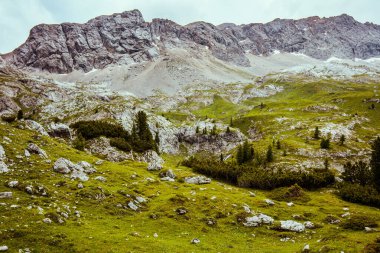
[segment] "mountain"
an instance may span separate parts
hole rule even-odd
[[[18,68],[36,69],[53,73],[69,73],[76,70],[88,72],[94,69],[103,69],[110,65],[129,65],[134,63],[151,62],[157,59],[170,59],[174,50],[181,50],[195,59],[202,59],[209,55],[226,63],[242,67],[252,67],[251,55],[262,55],[266,56],[277,52],[300,53],[318,59],[325,60],[332,57],[347,59],[353,59],[357,58],[366,59],[380,55],[380,26],[370,23],[361,23],[346,14],[329,18],[311,17],[299,20],[279,19],[263,24],[255,23],[244,25],[238,25],[227,23],[217,26],[204,22],[196,22],[183,26],[167,19],[154,19],[150,22],[146,22],[138,9],[108,16],[100,16],[90,20],[86,24],[68,23],[49,25],[45,24],[37,25],[32,29],[26,42],[12,52],[1,56],[7,63]]]

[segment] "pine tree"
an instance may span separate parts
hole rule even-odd
[[[160,143],[159,133],[160,132],[156,131],[155,136],[155,141],[158,146]]]
[[[340,137],[340,141],[339,141],[341,146],[343,146],[345,141],[346,140],[345,135],[342,134]]]
[[[327,170],[329,169],[329,160],[326,158],[324,161],[324,169]]]
[[[23,111],[21,110],[19,110],[17,114],[17,119],[19,120],[23,119],[24,115],[23,117]]]
[[[226,130],[226,132],[228,135],[231,131],[230,132],[230,127],[228,126]]]
[[[273,146],[269,145],[267,150],[266,157],[266,161],[268,162],[272,162],[273,160],[273,154],[272,147]]]
[[[224,162],[224,156],[222,152],[220,155],[220,161],[223,162]]]
[[[203,130],[203,134],[206,135],[208,133],[207,128],[206,126]]]
[[[132,130],[132,140],[134,141],[134,145],[137,149],[137,151],[141,151],[142,152],[151,149],[158,151],[156,146],[158,146],[153,138],[152,134],[149,129],[149,126],[147,122],[147,116],[145,112],[140,110],[137,114]]]
[[[372,149],[371,160],[370,165],[371,163],[371,168],[373,175],[373,177],[376,188],[380,191],[380,137],[377,137],[372,145]]]
[[[217,134],[217,130],[216,125],[214,125],[211,131],[211,135],[216,135]]]
[[[330,147],[330,140],[328,139],[322,139],[320,144],[320,148],[323,149],[329,149]]]
[[[320,131],[318,127],[318,125],[315,129],[314,133],[314,137],[313,135],[314,139],[319,139],[320,137]]]
[[[250,158],[250,153],[249,144],[247,140],[246,140],[243,145],[243,163],[248,162]]]
[[[281,149],[281,144],[279,140],[277,140],[276,147],[277,145],[277,149]]]
[[[199,132],[199,126],[196,126],[196,130],[195,131],[197,135]]]
[[[244,162],[244,158],[243,149],[242,145],[239,145],[237,151],[236,160],[239,165],[243,164]]]

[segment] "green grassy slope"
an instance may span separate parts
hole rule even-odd
[[[277,252],[300,252],[305,244],[310,244],[313,253],[323,248],[328,252],[361,252],[365,245],[375,240],[379,233],[369,233],[346,230],[337,225],[326,224],[324,220],[328,214],[339,216],[344,213],[343,208],[348,206],[350,214],[361,214],[373,217],[380,222],[380,213],[378,209],[345,202],[339,199],[328,188],[308,193],[311,199],[308,203],[297,203],[292,207],[288,207],[285,202],[276,202],[275,206],[269,207],[263,202],[270,194],[269,192],[239,188],[215,181],[208,185],[190,185],[178,180],[174,182],[160,182],[157,172],[148,172],[144,163],[129,161],[118,163],[106,162],[96,167],[98,172],[92,175],[89,181],[83,183],[84,189],[77,189],[78,181],[73,181],[60,174],[52,171],[53,162],[61,156],[76,162],[84,160],[94,164],[98,158],[76,150],[57,140],[46,137],[37,137],[35,133],[27,130],[22,130],[7,124],[0,124],[0,141],[5,135],[11,139],[11,143],[2,142],[12,172],[0,175],[0,192],[12,191],[15,196],[11,199],[1,199],[0,212],[0,245],[8,245],[10,252],[18,252],[18,249],[30,248],[34,252]],[[237,222],[237,216],[244,212],[243,204],[249,205],[254,212],[262,212],[273,217],[276,221],[291,219],[294,213],[322,226],[302,233],[272,231],[266,227],[248,228]],[[28,160],[15,157],[22,154],[29,141],[36,143],[48,153],[50,162],[35,155]],[[49,196],[30,195],[22,189],[7,188],[7,181],[17,180],[23,185],[44,186]],[[190,169],[177,165],[179,157],[166,156],[165,169],[172,168],[179,179],[193,174]],[[46,224],[41,221],[46,216],[57,217],[57,209],[66,210],[65,205],[70,207],[71,213],[65,223]],[[124,205],[137,196],[142,196],[147,199],[138,212],[117,207],[118,203]],[[180,207],[185,207],[189,212],[185,215],[178,215],[175,210]],[[105,183],[93,179],[100,175],[107,178]],[[207,226],[208,218],[217,221],[215,226]],[[199,238],[202,242],[197,245],[189,243],[194,238]],[[81,217],[74,216],[74,210],[81,211]],[[249,190],[256,192],[256,197],[250,197]],[[279,240],[287,237],[291,238],[286,243]],[[43,214],[39,214],[37,207],[43,208]]]

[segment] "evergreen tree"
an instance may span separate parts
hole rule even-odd
[[[276,147],[277,145],[277,149],[281,149],[281,144],[279,140],[277,140]]]
[[[157,131],[156,130],[155,137],[155,142],[158,146],[160,143],[159,132]]]
[[[196,130],[195,131],[197,135],[199,132],[199,126],[196,126]]]
[[[320,148],[323,149],[329,149],[330,147],[330,140],[328,139],[322,139],[320,144]]]
[[[250,153],[249,144],[247,140],[246,140],[243,145],[243,163],[248,162],[250,158]]]
[[[373,175],[367,163],[362,161],[359,161],[352,164],[351,162],[347,162],[344,166],[344,170],[342,174],[342,177],[344,181],[351,183],[357,183],[363,186],[368,185],[368,184],[373,182]]]
[[[371,163],[371,168],[373,175],[373,177],[376,188],[380,191],[380,137],[377,137],[372,145],[372,149],[371,160],[370,165]]]
[[[283,152],[283,156],[287,156],[287,152],[284,148]]]
[[[272,147],[273,146],[269,145],[267,150],[266,157],[266,161],[268,162],[272,162],[273,160],[273,154]]]
[[[340,140],[339,141],[341,146],[343,146],[346,139],[345,135],[342,134],[340,137]]]
[[[203,130],[203,134],[206,135],[208,133],[207,128],[206,126]]]
[[[217,134],[217,130],[216,125],[214,125],[211,131],[211,135],[216,135]]]
[[[319,139],[320,137],[320,131],[318,127],[318,125],[315,129],[313,138],[315,139]]]
[[[223,162],[224,162],[224,156],[222,152],[220,155],[220,161]]]
[[[254,149],[252,145],[251,144],[250,151],[250,161],[252,161],[253,160],[255,156],[254,153]]]
[[[134,146],[138,149],[136,150],[142,152],[151,149],[158,151],[157,149],[157,145],[154,140],[152,134],[149,129],[149,126],[147,122],[147,116],[145,112],[140,110],[137,114],[134,125],[133,124],[132,135],[132,139],[134,142]]]
[[[24,115],[23,117],[23,111],[21,110],[19,110],[17,115],[17,119],[19,120],[23,119]]]
[[[228,126],[226,130],[226,133],[229,134],[230,132],[230,127]]]
[[[242,145],[239,145],[237,151],[236,160],[239,165],[243,164],[244,162],[244,158],[243,149]]]
[[[329,169],[329,160],[326,158],[324,161],[324,169],[327,170]]]

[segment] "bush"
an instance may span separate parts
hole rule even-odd
[[[6,122],[9,123],[11,123],[15,121],[16,120],[16,116],[14,115],[4,115],[0,117],[2,118],[1,119]]]
[[[82,135],[86,140],[96,138],[102,136],[108,137],[111,138],[116,138],[114,137],[129,139],[129,134],[120,124],[116,124],[110,123],[106,121],[81,121],[71,125],[72,128],[76,129],[77,133]]]
[[[320,144],[320,148],[323,149],[329,149],[330,147],[330,140],[328,139],[322,139]]]
[[[363,162],[364,161],[360,161],[353,164],[349,162],[344,165],[344,172],[342,173],[342,177],[345,182],[356,183],[357,183],[364,186],[370,183],[372,183],[372,173],[370,168],[367,163]]]
[[[359,203],[362,204],[376,207],[380,207],[380,194],[376,189],[376,188],[370,185],[363,186],[359,184],[355,183],[341,183],[339,186],[337,194],[344,200],[355,203]]]
[[[73,144],[74,148],[75,148],[82,151],[84,150],[86,143],[86,141],[80,133],[75,140],[74,139]]]
[[[367,253],[376,253],[380,252],[380,237],[378,237],[375,241],[374,243],[367,244],[365,248],[364,247],[364,252]]]
[[[307,172],[303,171],[270,170],[265,168],[251,166],[244,164],[243,165],[222,163],[218,160],[203,158],[205,159],[199,159],[192,157],[183,162],[182,164],[193,169],[196,172],[218,179],[224,180],[228,182],[242,187],[246,187],[264,189],[268,189],[268,190],[280,187],[287,187],[296,184],[307,189],[313,189],[327,186],[333,184],[335,180],[334,174],[328,170],[311,170]]]
[[[359,215],[353,215],[353,216],[342,223],[342,227],[346,229],[355,230],[363,230],[366,228],[364,227],[369,227],[374,228],[372,227],[377,227],[377,223],[376,220],[369,216]]]
[[[119,149],[123,151],[128,152],[132,150],[132,148],[131,146],[125,139],[121,138],[113,138],[111,139],[110,140],[110,145]]]
[[[280,201],[295,201],[306,202],[310,201],[310,198],[298,184],[295,184],[287,188],[282,188],[276,189],[270,193],[270,198]]]

